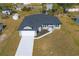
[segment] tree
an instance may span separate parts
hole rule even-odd
[[[70,3],[60,3],[60,7],[61,6],[64,8],[70,8],[74,6],[76,4]]]
[[[4,6],[6,8],[11,8],[9,9],[13,8],[13,4],[11,3],[5,3]]]
[[[31,11],[31,8],[29,7],[25,7],[21,10],[26,11]]]
[[[42,3],[42,13],[46,13],[46,3]]]
[[[54,5],[53,3],[53,7],[52,12],[56,14],[62,14],[64,12],[64,8],[59,4],[55,3]]]
[[[0,5],[0,12],[2,12],[2,7]]]

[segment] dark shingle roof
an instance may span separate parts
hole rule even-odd
[[[76,17],[76,22],[75,20],[76,24],[78,24],[79,26],[79,17]]]
[[[6,8],[4,9],[2,10],[4,11],[11,11],[11,9]]]
[[[31,30],[37,30],[38,27],[42,25],[46,25],[44,24],[49,25],[56,25],[61,24],[57,17],[47,15],[43,14],[33,14],[35,15],[26,16],[23,21],[19,28],[19,30],[25,30],[23,28],[26,26],[30,26],[34,29]]]

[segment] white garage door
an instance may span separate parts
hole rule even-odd
[[[35,36],[35,31],[21,31],[21,35],[24,36]]]
[[[18,56],[32,56],[33,49],[34,37],[34,33],[36,32],[32,31],[22,31],[21,34],[22,36],[18,47],[15,55]]]

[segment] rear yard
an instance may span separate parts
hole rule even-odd
[[[52,34],[48,35],[41,39],[37,40],[35,40],[34,49],[33,53],[34,57],[36,55],[40,56],[39,55],[43,56],[47,56],[60,55],[79,55],[79,51],[78,53],[79,47],[79,32],[76,30],[79,30],[79,25],[78,27],[75,23],[74,25],[74,22],[71,20],[72,19],[67,16],[59,16],[59,18],[62,23],[62,28],[59,30],[55,30]]]

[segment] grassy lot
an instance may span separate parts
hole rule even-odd
[[[59,18],[62,23],[62,28],[60,30],[56,30],[52,33],[50,35],[46,35],[48,36],[42,38],[38,40],[35,40],[34,48],[33,55],[36,56],[36,55],[40,56],[38,55],[42,56],[46,56],[59,55],[79,55],[79,50],[78,52],[79,48],[79,32],[75,30],[79,30],[79,25],[78,27],[75,23],[74,25],[74,22],[71,20],[72,19],[67,16],[60,16]]]
[[[5,56],[10,56],[15,55],[16,50],[18,46],[20,39],[19,34],[17,29],[18,29],[20,25],[24,18],[24,16],[27,16],[33,14],[40,13],[40,9],[36,10],[33,10],[28,12],[26,11],[18,11],[18,12],[20,15],[21,16],[20,19],[16,20],[17,21],[12,20],[11,15],[10,18],[6,19],[1,19],[1,15],[0,18],[0,22],[1,22],[7,25],[5,29],[4,30],[3,34],[6,34],[7,35],[7,39],[3,40],[5,41],[0,42],[0,55],[4,56],[7,55]]]
[[[23,17],[22,18],[16,21],[12,20],[11,18],[7,19],[3,19],[2,22],[7,25],[5,29],[4,30],[3,34],[6,34],[7,35],[7,39],[5,39],[2,43],[1,41],[1,46],[0,51],[1,49],[0,54],[1,55],[11,55],[15,54],[14,50],[15,52],[19,41],[19,39],[18,30],[17,30],[19,26],[22,21]]]

